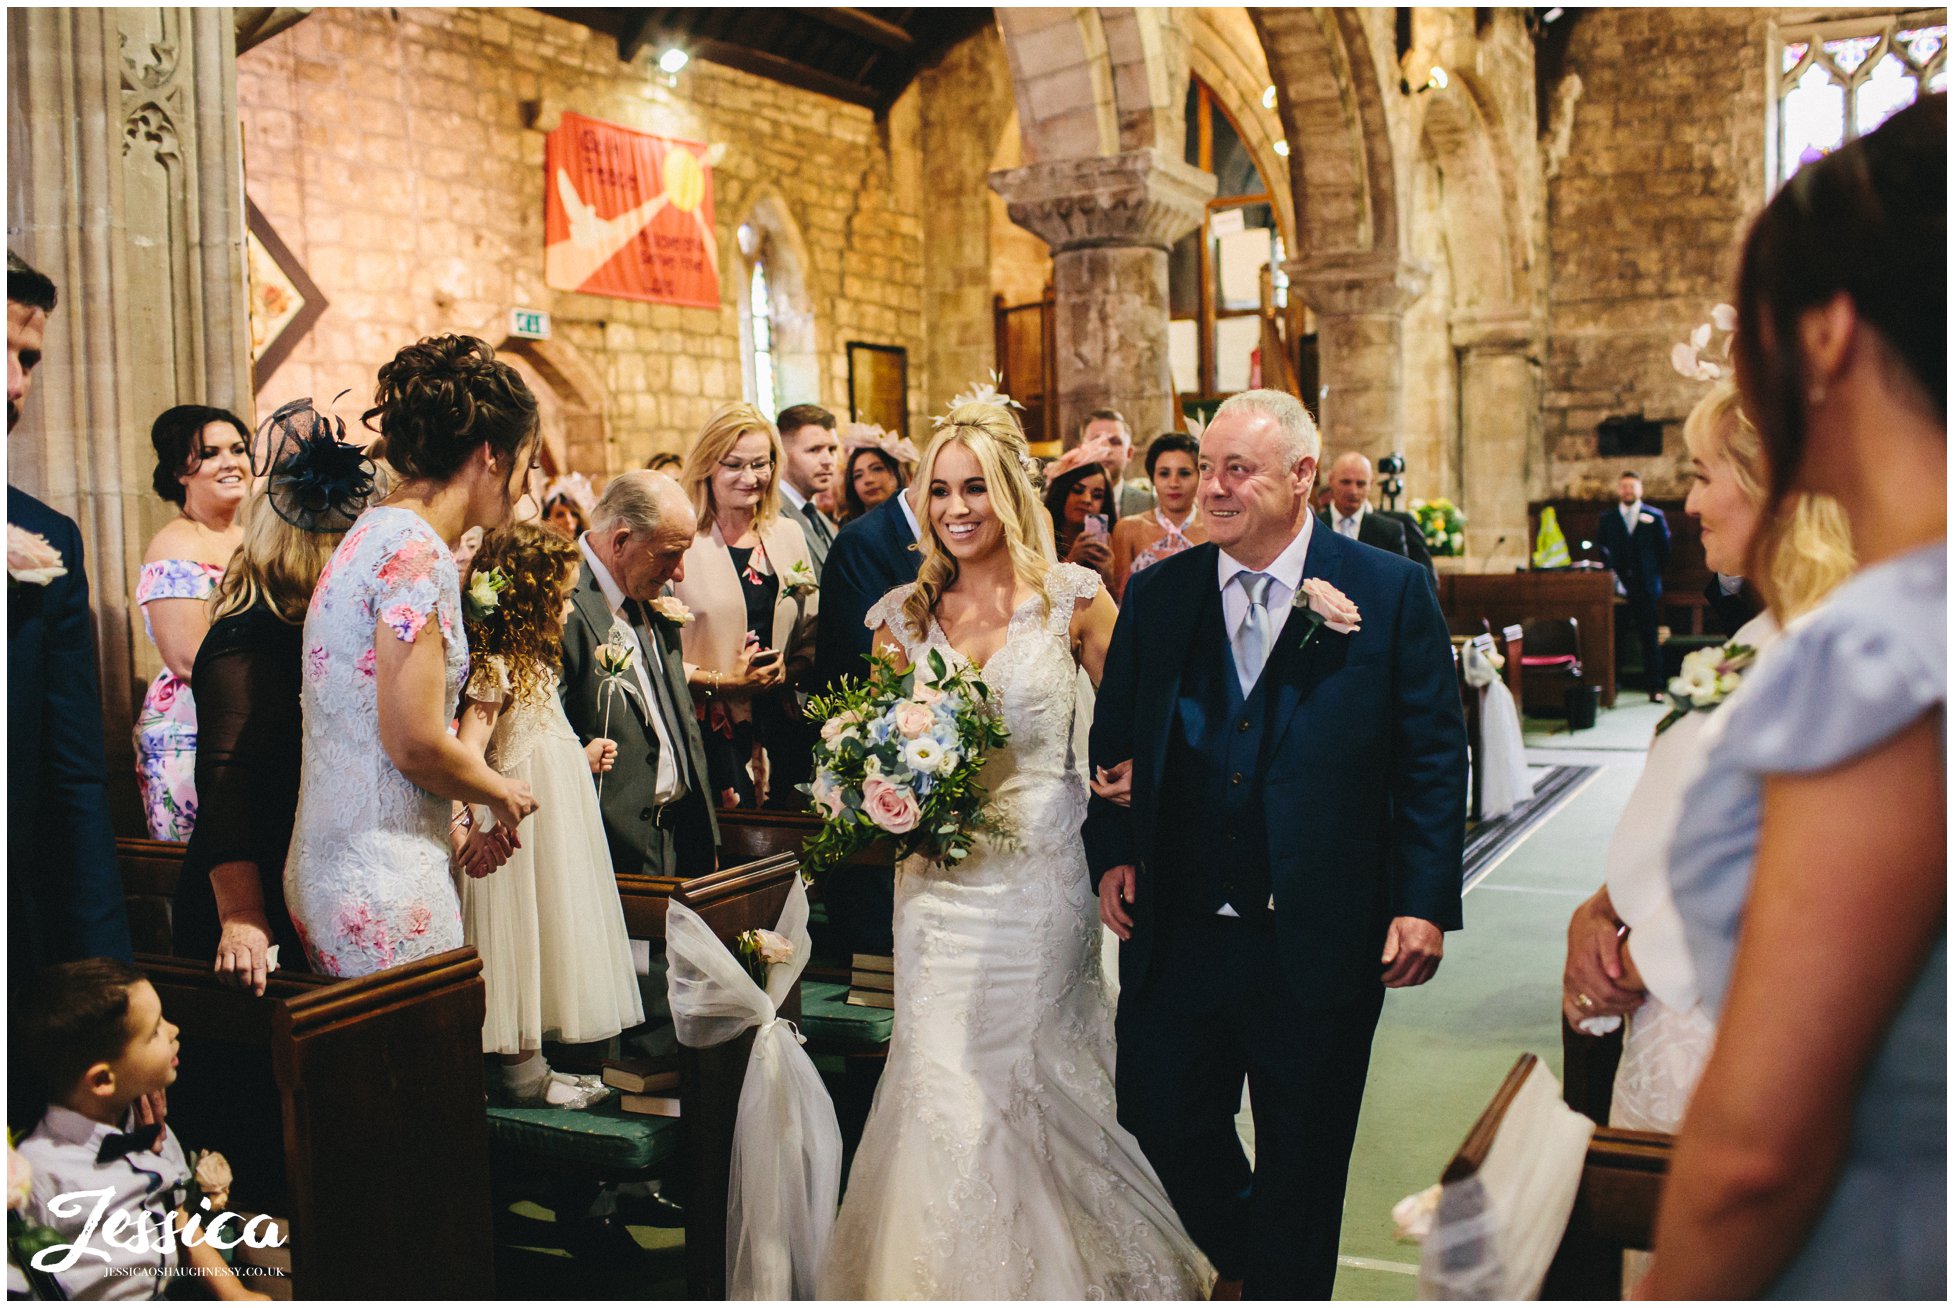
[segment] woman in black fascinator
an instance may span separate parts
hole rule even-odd
[[[284,405],[266,422],[253,445],[252,473],[261,480],[243,506],[244,538],[211,598],[213,621],[195,664],[202,732],[196,774],[202,808],[179,881],[174,914],[174,952],[183,957],[212,958],[218,976],[261,995],[272,966],[305,967],[299,939],[285,907],[282,878],[299,789],[301,719],[299,699],[303,623],[316,583],[343,534],[365,508],[374,488],[375,467],[360,449],[344,440],[344,426],[315,411],[309,398]]]

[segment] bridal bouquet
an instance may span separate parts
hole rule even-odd
[[[1001,834],[995,816],[986,811],[986,792],[977,779],[987,752],[1005,743],[1009,735],[987,686],[969,669],[951,670],[941,652],[933,649],[920,664],[901,672],[887,655],[871,655],[868,678],[844,680],[837,691],[809,700],[808,717],[824,722],[813,753],[814,781],[802,786],[823,826],[803,849],[803,870],[811,878],[879,840],[893,836],[901,856],[920,855],[932,861],[953,865],[967,856],[978,833]]]

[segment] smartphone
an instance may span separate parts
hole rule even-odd
[[[772,649],[765,649],[756,653],[749,666],[755,669],[769,667],[780,661],[782,656],[780,651]]]
[[[1089,535],[1108,535],[1110,527],[1110,516],[1103,514],[1087,514],[1084,519],[1083,532]]]

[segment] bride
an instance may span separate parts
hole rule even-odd
[[[1214,1272],[1187,1234],[1134,1140],[1116,1121],[1112,998],[1100,966],[1099,923],[1081,839],[1086,792],[1071,749],[1078,669],[1097,683],[1117,611],[1090,569],[1048,561],[1045,525],[1027,471],[1024,441],[1010,412],[994,403],[961,403],[942,420],[916,474],[924,493],[918,581],[888,593],[867,615],[877,647],[912,663],[932,649],[977,668],[1002,705],[1011,740],[988,759],[982,776],[1009,837],[982,845],[954,869],[910,859],[897,870],[894,918],[896,1001],[890,1052],[834,1229],[820,1286],[823,1299],[1184,1299],[1205,1297]]]

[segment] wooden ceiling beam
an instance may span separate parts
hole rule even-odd
[[[798,64],[779,56],[714,39],[698,39],[690,42],[688,49],[693,56],[751,73],[755,75],[872,109],[877,109],[880,97],[876,88],[863,85],[823,71]]]
[[[863,9],[851,8],[801,8],[798,12],[836,30],[864,39],[884,49],[899,53],[909,53],[916,44],[914,37],[906,30]]]

